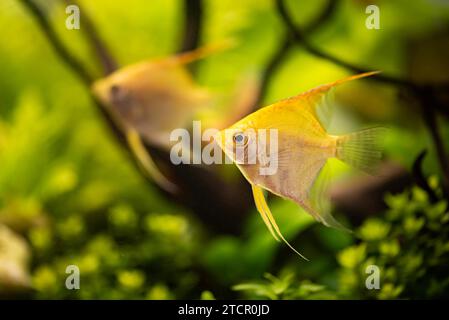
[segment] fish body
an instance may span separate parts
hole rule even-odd
[[[222,149],[236,164],[244,176],[252,186],[257,209],[275,238],[284,240],[266,203],[262,190],[264,189],[284,198],[291,199],[302,207],[317,220],[328,226],[346,229],[330,215],[329,204],[326,194],[328,180],[324,167],[328,159],[337,158],[361,170],[369,171],[380,158],[381,154],[376,142],[376,137],[382,129],[374,128],[342,136],[336,136],[326,133],[329,111],[328,91],[336,86],[348,81],[372,75],[374,73],[365,73],[320,86],[304,93],[260,109],[244,118],[228,128],[219,132],[215,138]],[[261,168],[267,164],[266,159],[275,162],[276,170],[269,174],[261,174]],[[237,147],[241,147],[244,151],[238,154]],[[277,133],[273,136],[267,132],[273,130]],[[271,139],[259,139],[262,134]],[[272,150],[273,143],[278,145]],[[317,179],[320,174],[323,179]]]
[[[171,131],[176,128],[182,128],[188,126],[196,110],[209,104],[211,100],[211,96],[207,90],[194,82],[190,73],[184,65],[184,60],[169,58],[164,60],[145,61],[121,69],[107,77],[96,82],[93,88],[94,92],[104,105],[117,114],[126,127],[135,129],[145,140],[151,144],[166,148],[169,146],[169,136]]]
[[[144,141],[150,145],[166,150],[171,148],[170,134],[174,129],[191,127],[191,122],[198,109],[210,105],[212,101],[212,96],[208,90],[196,83],[187,67],[188,64],[230,47],[233,43],[229,41],[217,43],[202,47],[195,50],[163,58],[144,61],[125,67],[94,83],[92,89],[95,96],[124,130],[129,147],[146,173],[159,185],[166,190],[173,193],[178,189],[159,170],[153,160],[144,147]]]
[[[297,201],[301,201],[304,197],[312,178],[310,174],[323,166],[325,161],[329,158],[335,156],[337,138],[327,134],[316,118],[305,109],[286,102],[282,102],[259,110],[244,119],[231,128],[239,132],[243,132],[249,129],[257,130],[262,129],[278,129],[278,166],[277,173],[272,175],[259,175],[259,165],[241,163],[237,165],[248,179],[255,184],[261,186],[277,195]],[[295,171],[287,164],[295,163]],[[258,146],[266,150],[267,146]],[[266,144],[271,143],[267,140]]]

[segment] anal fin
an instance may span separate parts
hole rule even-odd
[[[128,144],[131,150],[137,159],[139,163],[148,175],[160,186],[165,190],[172,193],[176,192],[178,188],[162,174],[159,170],[151,157],[146,150],[144,146],[138,133],[133,129],[129,129],[126,135]]]
[[[329,185],[332,177],[332,167],[330,163],[326,162],[318,174],[309,192],[306,200],[302,201],[303,208],[307,211],[318,221],[322,223],[326,226],[335,228],[347,232],[352,232],[350,230],[338,222],[331,214],[331,204],[327,193],[329,189]]]
[[[278,242],[280,238],[290,249],[291,249],[297,254],[304,259],[308,261],[309,260],[300,253],[284,238],[266,202],[262,189],[256,185],[252,185],[252,189],[255,202],[257,208],[261,216],[267,227],[273,236]]]

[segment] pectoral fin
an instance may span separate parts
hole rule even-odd
[[[132,129],[127,132],[127,141],[131,150],[136,157],[139,163],[148,175],[160,186],[165,190],[172,193],[176,192],[178,188],[163,175],[159,170],[151,157],[146,150],[141,140],[139,134],[134,130]]]
[[[331,215],[331,204],[327,193],[331,179],[331,165],[327,162],[321,169],[314,181],[309,191],[307,198],[300,203],[302,207],[318,221],[322,223],[326,226],[352,233],[353,232],[341,224]]]
[[[252,189],[255,202],[257,209],[262,217],[262,218],[270,232],[277,241],[281,241],[278,239],[282,239],[287,245],[289,247],[297,254],[304,259],[308,261],[308,259],[298,252],[283,236],[266,202],[262,189],[256,185],[252,185]]]

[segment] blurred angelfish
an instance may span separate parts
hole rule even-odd
[[[123,128],[126,133],[128,144],[143,168],[159,185],[170,192],[174,192],[176,188],[158,169],[151,157],[146,151],[141,138],[151,145],[167,150],[170,146],[170,133],[173,129],[190,127],[193,115],[200,108],[210,105],[212,101],[212,96],[208,90],[196,84],[186,65],[207,56],[232,46],[231,41],[223,41],[216,44],[207,46],[191,51],[164,58],[140,62],[123,68],[102,79],[95,82],[92,88],[95,95]]]
[[[306,92],[260,109],[239,121],[227,129],[221,131],[214,137],[222,150],[231,158],[251,185],[256,206],[270,232],[277,241],[281,239],[300,256],[306,259],[285,240],[266,202],[263,191],[265,189],[281,197],[293,200],[318,221],[328,226],[347,230],[333,218],[330,212],[330,202],[326,195],[327,185],[330,179],[325,165],[328,159],[336,158],[358,169],[370,173],[381,158],[381,152],[376,139],[384,128],[372,128],[341,136],[329,135],[325,129],[329,121],[330,113],[329,91],[336,86],[349,81],[373,75],[378,72],[369,72],[342,79],[332,83],[319,86]],[[261,131],[273,129],[277,130],[277,155],[267,153],[268,144],[257,138]],[[276,160],[277,170],[271,174],[260,174],[263,161],[250,162],[256,157],[249,155],[249,150],[256,150],[257,159],[270,158]],[[236,153],[237,148],[243,148],[245,152],[243,158]],[[266,157],[260,157],[262,151]]]

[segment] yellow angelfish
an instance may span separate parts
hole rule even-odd
[[[358,132],[340,136],[329,135],[325,129],[330,106],[328,100],[329,90],[342,83],[372,75],[377,72],[370,72],[342,79],[332,83],[319,86],[306,92],[260,109],[239,121],[230,127],[219,132],[214,138],[227,156],[231,158],[251,185],[256,206],[270,232],[277,241],[281,239],[300,256],[305,258],[289,244],[282,235],[266,202],[263,191],[265,189],[281,197],[293,200],[318,221],[328,226],[344,229],[330,214],[328,200],[325,193],[327,180],[323,168],[329,158],[337,158],[358,169],[370,172],[373,167],[381,158],[381,153],[377,143],[377,136],[384,128],[371,128]],[[276,167],[272,172],[260,174],[270,158]],[[278,144],[274,151],[270,149],[271,143]],[[276,135],[269,134],[274,128]],[[239,147],[241,152],[236,152]],[[317,179],[319,173],[321,179]]]
[[[185,65],[228,48],[234,44],[229,40],[199,48],[192,51],[158,59],[154,59],[137,63],[123,68],[102,79],[95,82],[92,88],[94,94],[113,116],[126,133],[128,144],[141,165],[150,176],[161,186],[170,192],[174,192],[176,188],[158,169],[150,156],[144,148],[141,138],[151,145],[167,150],[170,146],[170,134],[173,129],[180,128],[189,128],[194,114],[199,108],[210,105],[212,101],[212,96],[208,90],[198,85]]]

